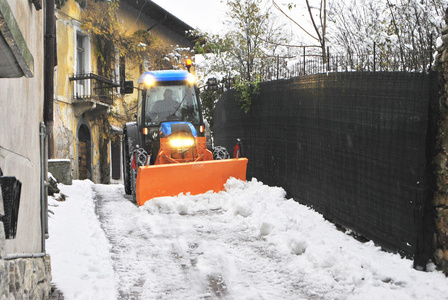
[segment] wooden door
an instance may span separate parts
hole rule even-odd
[[[120,179],[121,171],[120,164],[121,166],[121,146],[119,141],[113,141],[111,144],[111,157],[112,177],[114,179]]]
[[[79,170],[79,180],[88,179],[87,173],[88,175],[87,155],[87,142],[83,141],[79,141],[79,158],[78,162]]]

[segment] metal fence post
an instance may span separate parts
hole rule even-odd
[[[376,72],[376,42],[374,42],[373,47],[373,72]]]
[[[432,65],[432,50],[433,40],[433,36],[432,32],[430,36],[429,53],[429,60],[428,73],[431,69]],[[425,69],[423,65],[423,70]]]
[[[307,75],[306,74],[306,68],[305,70],[306,66],[305,66],[306,64],[306,58],[305,60],[306,54],[306,49],[307,48],[303,47],[303,76]]]
[[[277,55],[277,68],[276,77],[278,81],[279,78],[279,55]]]

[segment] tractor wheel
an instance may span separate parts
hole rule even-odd
[[[135,192],[136,183],[137,171],[131,168],[130,173],[131,193],[129,194],[132,194],[132,201],[130,202],[136,203],[136,190]]]
[[[218,146],[213,149],[213,159],[216,160],[229,159],[230,157],[230,155],[226,148],[221,146]]]
[[[130,164],[131,162],[130,156],[128,138],[125,130],[123,135],[122,150],[122,157],[123,175],[123,179],[125,192],[128,196],[132,194],[131,179],[131,168]]]

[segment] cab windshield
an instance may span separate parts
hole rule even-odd
[[[199,124],[200,121],[198,103],[194,87],[187,85],[171,85],[167,86],[155,86],[149,89],[146,94],[145,105],[145,126],[159,125],[161,122],[168,121],[187,121],[193,124]]]

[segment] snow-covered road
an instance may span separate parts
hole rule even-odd
[[[122,185],[95,185],[88,181],[74,181],[73,186],[60,186],[61,192],[69,196],[66,202],[51,200],[50,237],[47,248],[52,257],[53,281],[64,294],[66,299],[402,299],[448,299],[448,280],[440,271],[420,272],[412,269],[412,261],[382,251],[370,242],[362,244],[336,228],[315,211],[286,198],[282,188],[269,187],[255,180],[244,182],[230,179],[224,192],[196,196],[184,195],[156,199],[139,208],[125,196]]]
[[[94,186],[96,194],[97,211],[103,228],[111,243],[115,270],[119,278],[119,291],[122,299],[206,299],[227,296],[233,299],[311,299],[301,283],[298,270],[294,270],[290,256],[276,250],[252,225],[245,222],[250,208],[245,206],[243,211],[230,212],[230,217],[222,207],[223,202],[218,201],[211,207],[207,197],[189,197],[187,203],[174,203],[170,201],[164,201],[141,210],[123,197],[121,188],[116,187],[116,192],[111,196],[109,186]],[[187,208],[192,203],[194,208]]]

